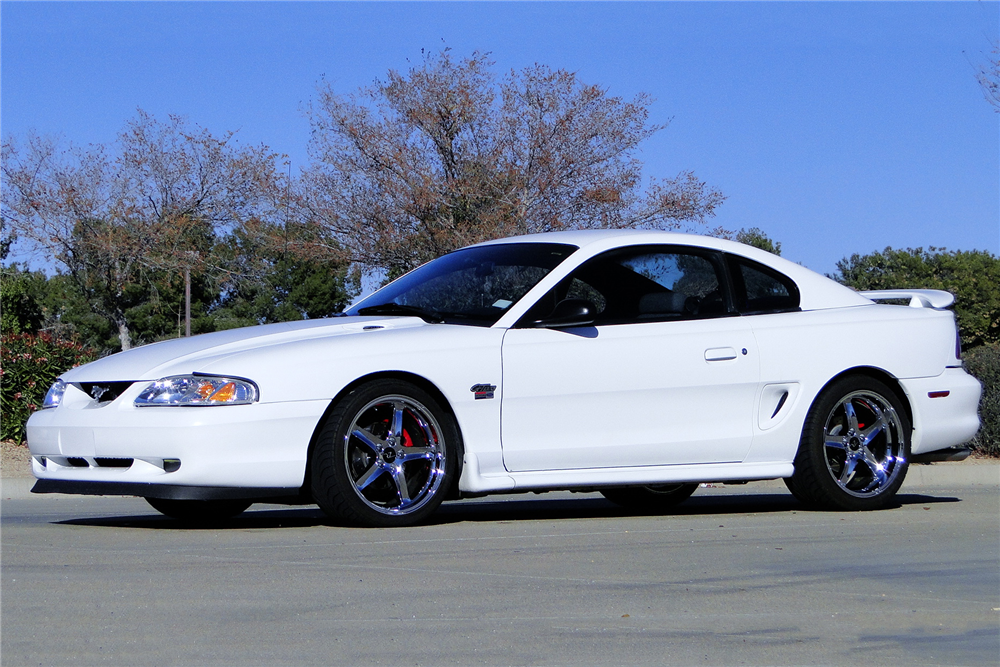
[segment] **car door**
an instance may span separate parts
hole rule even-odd
[[[734,315],[721,258],[710,252],[675,246],[642,246],[611,251],[587,261],[547,295],[505,334],[502,347],[503,381],[501,432],[504,463],[509,472],[728,462],[742,461],[751,445],[754,400],[759,373],[753,334],[741,317]],[[592,302],[596,315],[593,326],[558,329],[545,326],[545,315],[558,302],[571,297]]]

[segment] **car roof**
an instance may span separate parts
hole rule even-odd
[[[486,245],[512,243],[560,243],[574,245],[582,249],[598,251],[624,245],[665,244],[687,245],[720,250],[749,257],[770,265],[772,259],[778,259],[779,263],[788,262],[773,254],[738,242],[716,237],[694,234],[655,230],[619,229],[592,229],[590,230],[568,230],[516,236],[486,242],[479,245]]]

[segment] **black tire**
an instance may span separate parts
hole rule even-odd
[[[242,500],[186,500],[151,498],[145,500],[156,510],[169,517],[190,522],[211,522],[224,520],[237,516],[246,510],[253,503]]]
[[[433,396],[414,384],[400,380],[376,380],[355,388],[335,406],[319,434],[312,456],[312,494],[319,507],[334,520],[369,527],[399,527],[419,523],[436,510],[452,485],[461,438],[455,421]]]
[[[618,487],[603,489],[599,491],[606,499],[616,504],[629,509],[657,513],[667,510],[681,503],[691,496],[698,487],[698,483],[679,483],[675,484],[652,485],[639,487]]]
[[[904,480],[908,466],[911,432],[910,422],[901,400],[893,390],[882,382],[871,377],[858,375],[845,377],[834,382],[816,399],[805,421],[792,477],[785,480],[786,486],[802,502],[825,509],[859,511],[881,509],[890,504]]]

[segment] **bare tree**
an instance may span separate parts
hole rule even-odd
[[[390,70],[387,79],[345,97],[324,84],[309,112],[313,133],[310,148],[312,163],[303,175],[305,215],[334,232],[347,245],[355,262],[394,276],[436,256],[470,243],[518,234],[567,229],[639,227],[674,229],[709,218],[725,198],[689,172],[643,185],[642,166],[635,156],[639,144],[665,126],[649,123],[650,99],[642,94],[629,101],[609,95],[605,89],[580,82],[575,74],[537,64],[498,78],[488,55],[480,53],[456,61],[447,50],[429,56],[405,74]]]
[[[129,121],[111,150],[101,145],[61,148],[56,141],[31,135],[22,144],[12,139],[4,140],[2,152],[2,205],[5,222],[31,250],[59,262],[86,296],[95,312],[115,322],[123,350],[131,348],[132,340],[122,298],[130,285],[149,284],[157,271],[203,271],[209,268],[212,239],[249,222],[276,216],[286,190],[275,167],[278,156],[265,147],[239,147],[230,132],[218,137],[175,116],[162,123],[140,110],[135,118]]]
[[[1000,42],[992,43],[991,55],[987,57],[987,63],[979,66],[977,73],[977,79],[986,99],[994,108],[997,113],[1000,113]]]

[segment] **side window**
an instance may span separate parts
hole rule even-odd
[[[729,256],[730,265],[734,283],[736,306],[741,313],[756,314],[793,311],[799,309],[799,292],[794,282],[786,276],[770,268],[742,257]]]
[[[545,317],[559,301],[567,298],[586,299],[594,305],[597,316],[595,325],[621,324],[712,317],[729,314],[718,264],[712,256],[676,246],[640,246],[614,250],[589,260],[577,269],[536,305],[524,319],[531,321]]]
[[[604,313],[607,305],[605,297],[598,291],[590,285],[577,278],[570,277],[568,289],[564,298],[583,299],[591,302],[595,307],[598,314]]]

